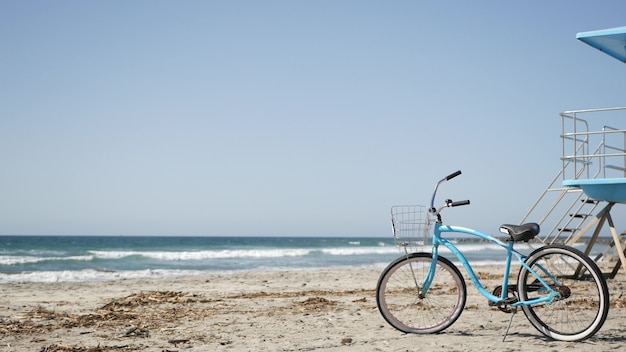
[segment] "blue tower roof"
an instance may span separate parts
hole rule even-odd
[[[625,63],[626,63],[626,26],[624,27],[620,27],[602,30],[583,32],[577,34],[576,38],[581,41]]]

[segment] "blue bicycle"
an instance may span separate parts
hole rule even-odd
[[[392,224],[397,243],[405,247],[405,254],[386,266],[379,279],[376,291],[378,308],[385,320],[395,328],[406,333],[426,334],[440,332],[452,325],[460,316],[465,306],[467,295],[465,280],[458,268],[448,259],[439,254],[439,248],[442,244],[454,254],[465,269],[470,279],[481,295],[487,299],[490,305],[508,313],[515,313],[520,306],[532,325],[547,337],[557,340],[576,341],[587,339],[598,331],[606,320],[609,309],[609,291],[605,280],[596,263],[577,249],[558,244],[543,246],[526,255],[513,248],[515,243],[532,240],[539,232],[539,225],[534,223],[519,225],[501,225],[500,231],[509,235],[506,239],[500,240],[479,231],[463,227],[443,225],[441,211],[445,208],[470,204],[468,200],[455,202],[448,200],[438,210],[434,206],[437,190],[442,183],[460,175],[460,170],[440,180],[435,187],[429,208],[412,206],[410,213],[425,214],[410,219],[406,217],[407,207],[392,208]],[[502,284],[490,292],[483,286],[463,253],[451,242],[441,236],[445,233],[458,233],[476,236],[507,250]],[[431,252],[411,252],[407,249],[412,241],[417,241],[434,222]],[[515,257],[520,266],[516,284],[509,284],[511,261]],[[397,234],[404,231],[414,237],[403,238]],[[510,321],[505,336],[511,325]]]

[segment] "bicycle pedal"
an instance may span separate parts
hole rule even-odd
[[[516,297],[508,297],[501,301],[503,304],[510,305],[519,302],[519,299]]]
[[[518,302],[519,301],[515,294],[515,286],[513,285],[508,287],[507,291],[509,295],[505,298],[499,301],[494,302],[488,301],[489,306],[497,307],[502,310],[507,310],[508,312],[507,306]],[[502,286],[498,286],[494,289],[493,293],[496,297],[500,296],[502,292]]]
[[[515,297],[508,297],[504,299],[496,302],[489,301],[488,304],[489,306],[498,308],[501,311],[507,313],[513,313],[516,309],[516,307],[511,307],[511,305],[518,302],[519,300]]]
[[[518,299],[514,297],[510,297],[496,302],[488,301],[488,305],[491,306],[498,307],[510,305],[518,302]]]

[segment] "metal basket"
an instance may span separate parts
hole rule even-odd
[[[428,244],[431,236],[430,228],[432,222],[428,211],[428,207],[417,205],[398,205],[391,208],[392,231],[394,236],[395,244],[400,247],[419,247]]]

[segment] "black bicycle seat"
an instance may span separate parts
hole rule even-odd
[[[500,227],[500,232],[508,234],[513,242],[518,242],[522,241],[527,242],[532,239],[539,234],[540,230],[539,224],[535,223],[526,223],[521,225],[503,224]]]

